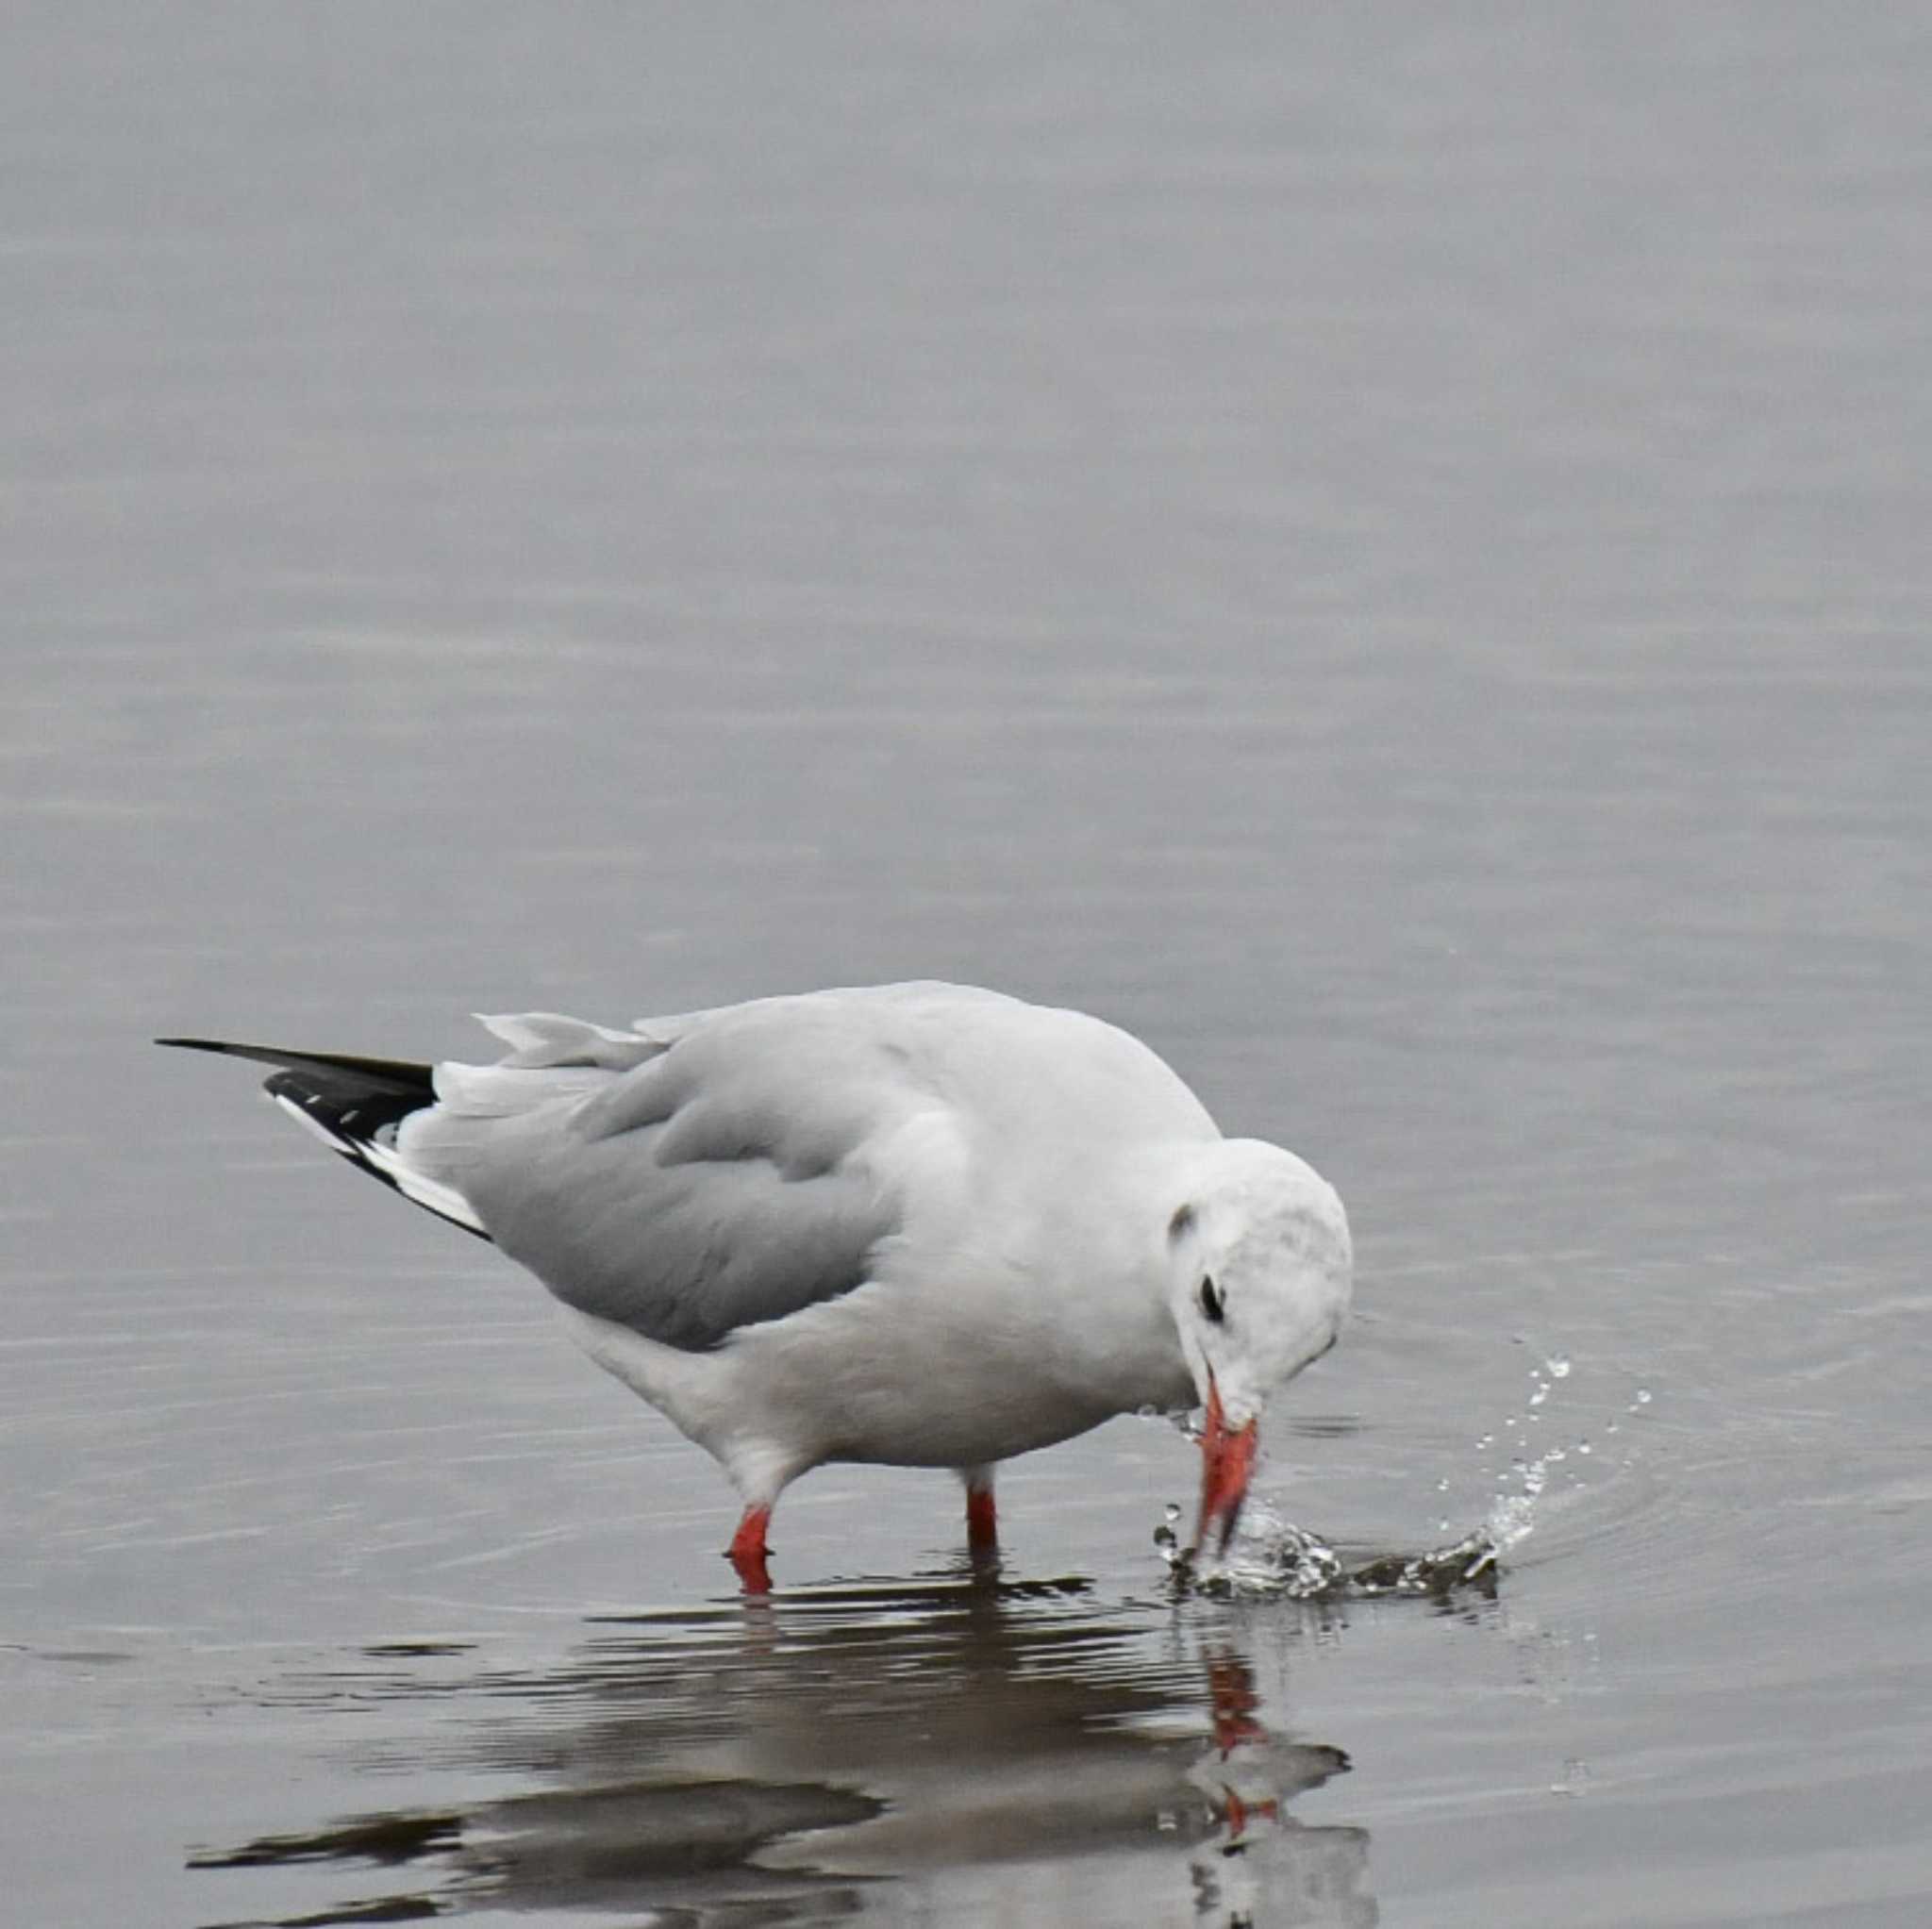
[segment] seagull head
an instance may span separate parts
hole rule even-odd
[[[1352,1247],[1345,1212],[1336,1191],[1299,1156],[1261,1140],[1220,1140],[1199,1162],[1167,1225],[1172,1307],[1184,1355],[1205,1414],[1203,1487],[1196,1544],[1225,1549],[1246,1493],[1257,1452],[1259,1418],[1271,1394],[1335,1344],[1352,1292]]]

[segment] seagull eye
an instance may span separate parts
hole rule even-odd
[[[1224,1304],[1221,1293],[1210,1276],[1205,1276],[1200,1287],[1199,1297],[1202,1312],[1210,1322],[1221,1323],[1224,1318]]]

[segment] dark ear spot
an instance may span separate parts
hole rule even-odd
[[[1199,1301],[1203,1314],[1210,1322],[1219,1323],[1224,1320],[1224,1302],[1211,1276],[1204,1276],[1199,1291]]]
[[[1176,1240],[1191,1229],[1194,1223],[1195,1216],[1193,1207],[1188,1204],[1183,1204],[1174,1212],[1170,1222],[1168,1231],[1169,1240]]]

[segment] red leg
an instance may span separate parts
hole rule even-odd
[[[968,1487],[966,1502],[968,1546],[975,1554],[992,1553],[998,1549],[996,1508],[993,1489],[989,1487]]]
[[[770,1592],[771,1583],[767,1562],[766,1532],[771,1516],[770,1506],[754,1506],[746,1508],[728,1550],[728,1555],[746,1593],[762,1594]]]

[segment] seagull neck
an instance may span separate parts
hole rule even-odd
[[[1123,1215],[1121,1264],[1145,1279],[1149,1301],[1159,1307],[1161,1320],[1169,1320],[1174,1290],[1175,1229],[1183,1214],[1197,1208],[1212,1174],[1215,1151],[1224,1140],[1162,1141],[1139,1150],[1124,1160],[1120,1174],[1121,1197],[1133,1201],[1133,1210]]]
[[[1197,1203],[1200,1194],[1212,1184],[1226,1140],[1219,1137],[1159,1142],[1140,1149],[1125,1159],[1124,1174],[1137,1198],[1145,1202],[1146,1209],[1158,1222],[1154,1228],[1165,1241],[1175,1211]]]

